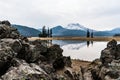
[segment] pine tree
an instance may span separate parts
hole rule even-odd
[[[48,37],[50,37],[50,30],[48,26],[47,38]]]
[[[93,38],[93,30],[91,33],[91,38]]]
[[[47,37],[47,32],[45,26],[43,26],[42,31],[41,33],[40,31],[39,37]]]
[[[52,29],[50,29],[50,37],[52,37]]]
[[[40,32],[38,36],[41,37],[42,37],[42,33]]]
[[[90,33],[88,28],[87,31],[87,37],[90,37]]]

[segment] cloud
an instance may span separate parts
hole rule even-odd
[[[70,23],[77,22],[75,23],[79,23],[90,28],[98,29],[113,28],[117,26],[118,28],[120,25],[119,21],[120,19],[120,15],[119,17],[120,11],[120,4],[119,6],[120,0],[1,0],[0,3],[1,7],[0,8],[0,15],[2,20],[6,20],[7,19],[11,21],[12,23],[25,25],[35,27],[33,28],[38,28],[44,26],[42,25],[46,25],[52,27],[58,25],[64,25],[64,26]]]

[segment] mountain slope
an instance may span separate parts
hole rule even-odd
[[[98,31],[94,33],[96,37],[97,36],[114,36],[116,34],[120,34],[120,28],[114,28],[114,29],[106,31]]]
[[[88,28],[87,28],[83,26],[78,23],[71,23],[66,26],[68,27],[65,27],[65,28],[73,30],[80,30],[87,31],[89,29],[90,32],[95,31],[95,30]]]
[[[120,33],[120,28],[118,27],[119,28],[115,28],[109,31],[110,32],[116,34],[116,33]]]
[[[75,29],[71,30],[73,29],[68,29],[64,28],[61,26],[57,26],[53,28],[52,29],[53,36],[85,36],[86,34],[86,32],[82,30],[73,30]]]
[[[67,27],[57,26],[53,28],[52,27],[53,35],[54,36],[86,36],[87,32],[88,29],[89,29],[90,33],[91,32],[93,31],[93,35],[96,36],[112,36],[116,34],[120,34],[120,28],[116,28],[112,30],[106,31],[97,31],[92,29],[87,28],[83,26],[79,25],[81,24],[75,23],[77,24],[71,23],[73,24],[68,24],[68,26]]]
[[[33,28],[32,28],[25,26],[13,24],[12,26],[16,28],[17,28],[21,35],[25,36],[26,37],[38,37],[38,35],[40,32],[40,31]]]

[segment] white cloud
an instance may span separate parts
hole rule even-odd
[[[119,6],[120,0],[1,0],[0,3],[1,7],[0,8],[1,11],[0,12],[1,19],[4,20],[8,19],[9,20],[13,23],[25,25],[34,27],[36,28],[41,27],[44,25],[50,26],[51,27],[58,25],[66,25],[72,22],[72,23],[75,22],[79,23],[90,28],[99,29],[111,28],[118,27],[120,26],[119,19],[120,21],[120,4]]]

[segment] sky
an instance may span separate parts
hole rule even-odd
[[[72,23],[78,23],[86,27],[98,30],[103,30],[112,29],[118,27],[120,27],[120,0],[0,0],[0,20],[9,20],[12,24],[16,24],[28,26],[35,28],[40,28],[44,26],[44,25],[48,27],[53,27],[58,25],[67,26],[67,24]]]

